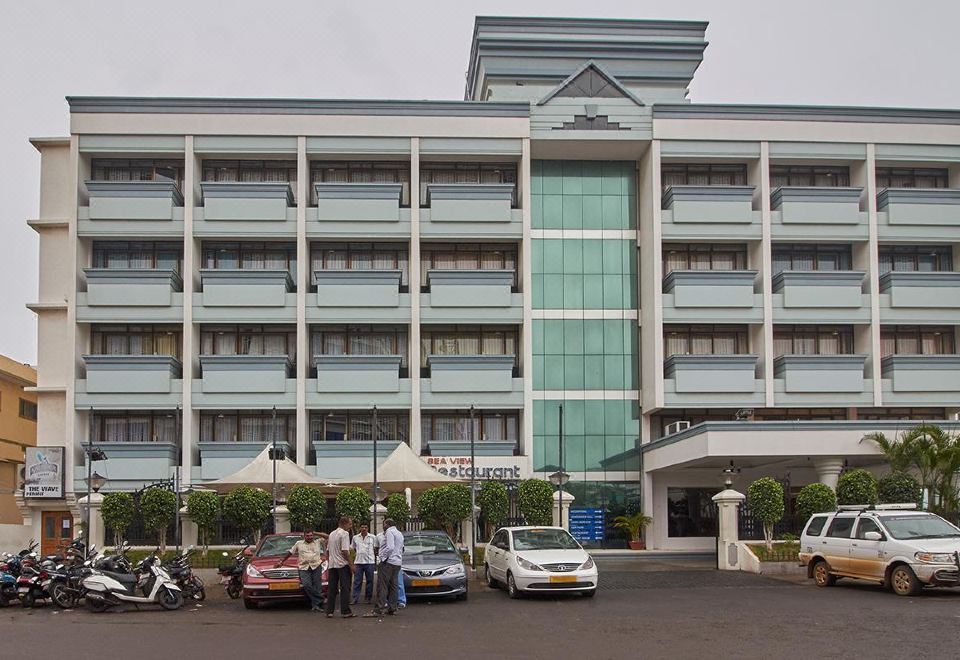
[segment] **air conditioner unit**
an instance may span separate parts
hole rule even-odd
[[[665,428],[666,435],[671,435],[682,431],[687,429],[691,427],[691,422],[684,420],[680,420],[667,425]]]

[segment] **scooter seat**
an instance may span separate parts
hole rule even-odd
[[[137,576],[133,574],[129,574],[112,572],[104,571],[103,574],[123,584],[136,584],[138,580]]]

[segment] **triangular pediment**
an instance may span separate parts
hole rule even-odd
[[[641,106],[645,105],[620,83],[613,76],[594,61],[588,61],[566,79],[556,88],[543,98],[537,105],[543,105],[555,98],[626,98]]]

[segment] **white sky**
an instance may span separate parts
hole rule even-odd
[[[693,102],[778,103],[960,108],[960,81],[956,56],[956,27],[960,22],[960,3],[956,0],[809,0],[787,3],[770,0],[575,1],[364,0],[357,2],[258,0],[169,0],[157,3],[73,0],[22,2],[2,0],[0,6],[0,179],[0,353],[28,363],[36,360],[36,316],[23,306],[37,298],[37,236],[24,222],[38,214],[39,155],[27,142],[28,137],[65,135],[69,124],[65,95],[199,96],[461,99],[474,15],[577,16],[709,20],[708,49],[690,91]]]

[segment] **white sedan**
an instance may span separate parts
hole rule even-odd
[[[488,585],[494,588],[500,584],[506,585],[510,598],[519,598],[523,592],[577,592],[589,597],[595,594],[598,583],[598,571],[594,560],[567,531],[559,527],[528,527],[502,527],[493,536],[487,545],[485,553],[485,574]]]

